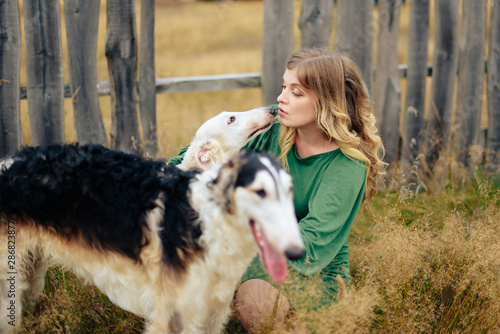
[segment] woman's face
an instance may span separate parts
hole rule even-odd
[[[286,69],[286,70],[283,76],[283,82],[282,91],[277,100],[279,104],[278,119],[281,124],[288,127],[303,129],[313,126],[316,127],[316,115],[315,104],[316,96],[310,91],[305,89],[299,82],[295,70]]]

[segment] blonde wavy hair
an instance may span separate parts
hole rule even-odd
[[[288,70],[294,70],[301,85],[316,96],[315,106],[317,126],[322,129],[327,139],[335,142],[346,156],[364,162],[367,168],[367,183],[363,200],[366,204],[377,192],[376,176],[384,170],[386,165],[382,160],[384,153],[384,149],[381,139],[377,134],[370,96],[357,65],[346,55],[327,49],[314,48],[297,51],[291,56],[286,66]],[[296,129],[282,126],[279,141],[281,152],[279,157],[287,167],[287,155],[295,141]]]

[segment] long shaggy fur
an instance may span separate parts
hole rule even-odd
[[[268,234],[273,249],[280,254],[298,254],[302,247],[291,203],[289,176],[267,157],[254,154],[238,155],[225,164],[205,172],[183,171],[159,161],[154,161],[93,145],[74,144],[24,148],[7,160],[0,161],[0,311],[0,333],[11,333],[19,326],[23,309],[43,290],[45,272],[49,266],[59,265],[98,287],[115,304],[146,319],[146,333],[218,333],[227,319],[232,296],[235,286],[258,249],[249,225],[259,225],[264,234]]]
[[[54,145],[46,147],[27,147],[17,153],[12,157],[14,161],[7,171],[0,174],[0,211],[22,222],[36,221],[37,225],[69,240],[80,238],[89,246],[122,254],[136,261],[140,261],[139,256],[141,249],[150,242],[143,234],[143,230],[147,227],[146,214],[157,206],[155,202],[161,193],[161,201],[164,208],[164,217],[160,223],[161,237],[164,244],[164,260],[176,268],[183,266],[179,255],[198,248],[197,241],[201,232],[196,220],[196,213],[189,206],[186,189],[195,172],[182,173],[177,168],[169,166],[162,162],[148,160],[138,156],[110,150],[100,146],[75,144],[68,146]]]

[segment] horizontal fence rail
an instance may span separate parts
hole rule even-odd
[[[185,77],[159,78],[156,79],[156,94],[162,94],[186,93],[195,92],[208,92],[223,91],[252,88],[262,88],[262,73],[258,72],[252,72],[248,73],[199,76]],[[98,96],[111,96],[111,86],[109,80],[97,81],[97,88]],[[408,66],[401,63],[398,67],[398,77],[402,79],[407,77]],[[66,83],[64,86],[64,98],[71,98],[72,94],[70,84]],[[20,87],[20,99],[27,99],[27,87]],[[427,76],[432,76],[432,63],[427,63]],[[372,73],[376,73],[375,67]]]
[[[219,75],[201,76],[185,77],[163,78],[155,78],[156,93],[160,94],[163,93],[169,94],[178,93],[201,92],[208,92],[232,90],[250,88],[262,88],[260,71],[252,73],[233,74]],[[97,81],[97,90],[98,96],[111,96],[111,85],[109,80]],[[72,92],[70,84],[66,83],[64,86],[64,98],[72,98]],[[26,87],[20,87],[20,99],[27,99],[27,91]]]

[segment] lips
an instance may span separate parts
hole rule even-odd
[[[247,137],[248,139],[252,138],[255,134],[262,130],[264,130],[271,126],[272,122],[269,123],[262,127],[258,129],[253,132]]]
[[[284,116],[288,114],[288,113],[284,111],[280,108],[278,111],[278,115],[280,116]]]

